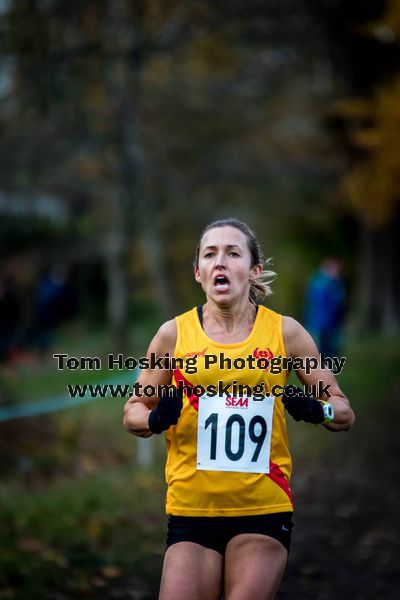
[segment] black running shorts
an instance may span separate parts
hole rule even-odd
[[[184,541],[193,542],[214,550],[224,555],[228,543],[235,535],[250,533],[262,534],[278,540],[289,553],[292,526],[292,511],[271,514],[233,517],[207,517],[169,516],[167,538],[167,548],[172,545]]]

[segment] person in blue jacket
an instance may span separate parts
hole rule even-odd
[[[305,314],[304,325],[314,338],[321,354],[325,357],[337,356],[339,350],[341,333],[345,311],[346,295],[345,287],[341,278],[342,265],[340,261],[332,256],[322,261],[319,269],[312,275],[306,291]]]

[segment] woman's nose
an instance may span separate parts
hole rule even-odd
[[[218,253],[216,257],[216,261],[215,266],[221,266],[225,267],[226,265],[226,258],[225,253],[221,252],[222,253]]]

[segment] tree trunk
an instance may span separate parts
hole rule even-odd
[[[399,313],[398,304],[395,300],[398,286],[398,277],[395,266],[397,262],[396,251],[396,242],[398,225],[397,221],[382,230],[371,230],[362,224],[361,231],[359,266],[359,294],[357,306],[357,322],[360,329],[391,333],[399,328]]]
[[[110,105],[115,107],[116,115],[115,123],[116,127],[115,136],[118,146],[118,175],[120,179],[122,195],[126,198],[126,210],[122,218],[121,227],[130,224],[136,239],[142,239],[145,246],[145,256],[147,260],[147,268],[154,286],[155,296],[160,306],[162,318],[171,318],[175,312],[176,302],[167,272],[164,249],[165,245],[158,222],[155,200],[150,185],[152,173],[141,139],[140,130],[141,67],[146,57],[144,48],[140,45],[135,53],[126,49],[134,47],[136,40],[141,38],[140,33],[132,28],[132,16],[129,11],[129,4],[124,0],[113,0],[108,7],[108,24],[110,35],[110,46],[115,52],[107,59],[106,70],[106,83],[110,100]],[[113,267],[117,270],[109,278],[117,278],[122,286],[122,263],[114,257]],[[121,306],[124,297],[122,293],[120,299],[114,298],[115,310],[120,309],[127,315],[126,307]],[[120,233],[114,231],[114,238],[118,239]],[[115,39],[115,32],[119,32],[119,38]]]
[[[396,245],[396,231],[397,219],[390,223],[387,229],[382,235],[382,252],[381,256],[382,274],[382,281],[381,285],[382,289],[381,310],[382,330],[389,334],[395,332],[399,327],[399,302],[396,306],[396,264],[397,264],[395,255]]]
[[[112,198],[110,205],[111,213],[111,222],[105,242],[105,257],[107,281],[107,313],[111,327],[113,351],[124,353],[128,350],[128,273],[126,252],[127,248],[126,229],[125,225],[126,213],[123,200],[117,189],[115,194]]]
[[[144,246],[144,255],[147,261],[147,269],[150,274],[156,300],[159,305],[162,319],[171,319],[176,311],[176,300],[168,273],[168,269],[165,254],[166,242],[163,238],[162,230],[159,225],[155,199],[150,188],[152,170],[143,146],[140,142],[140,134],[136,116],[133,112],[130,104],[130,110],[124,111],[123,126],[121,130],[123,137],[123,142],[121,148],[125,187],[126,191],[131,197],[131,205],[133,210],[134,224],[134,230],[140,237]],[[137,82],[139,77],[129,76]]]

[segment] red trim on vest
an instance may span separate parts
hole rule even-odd
[[[270,460],[270,471],[267,475],[270,479],[276,483],[288,496],[290,501],[293,506],[293,502],[291,490],[287,480],[284,475],[279,466]]]
[[[172,373],[178,386],[181,381],[188,389],[192,393],[189,395],[191,396],[187,395],[189,402],[194,409],[198,412],[199,397],[193,393],[193,386],[184,376],[178,368]]]

